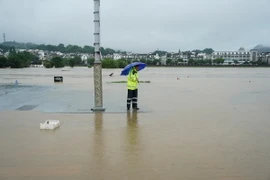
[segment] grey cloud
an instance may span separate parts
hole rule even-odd
[[[258,44],[270,44],[270,22],[269,24],[270,15],[269,10],[270,4],[270,0],[217,0],[169,0],[165,1],[149,0],[101,0],[101,40],[102,46],[126,50],[134,52],[147,52],[152,51],[158,48],[170,51],[184,50],[211,47],[217,50],[231,50],[243,46],[247,48],[251,48]],[[26,42],[29,41],[36,43],[55,44],[62,43],[66,44],[93,45],[93,0],[0,0],[0,33],[5,32],[8,40],[13,40]]]

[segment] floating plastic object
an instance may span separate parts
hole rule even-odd
[[[50,129],[51,130],[56,128],[60,126],[60,121],[58,120],[47,120],[43,123],[40,123],[40,129]]]

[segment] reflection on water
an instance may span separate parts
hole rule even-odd
[[[128,111],[127,114],[127,135],[129,144],[131,149],[134,149],[138,142],[138,115],[136,111],[132,112]]]
[[[138,120],[138,116],[137,111],[129,112],[128,110],[127,115],[127,135],[126,133],[127,143],[126,142],[127,149],[126,147],[127,154],[128,164],[133,164],[138,160],[140,151],[139,147],[140,147],[139,131]]]
[[[94,115],[94,128],[95,126],[94,132],[93,139],[94,137],[93,143],[91,147],[93,147],[93,165],[94,163],[96,167],[98,172],[102,172],[101,170],[107,164],[104,162],[105,158],[104,155],[106,150],[105,147],[105,143],[103,129],[103,113],[101,112],[96,112]]]

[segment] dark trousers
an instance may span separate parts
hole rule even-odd
[[[137,101],[138,93],[138,89],[133,90],[129,90],[128,88],[127,99],[127,109],[130,109],[131,103],[132,101],[132,108],[137,108]]]

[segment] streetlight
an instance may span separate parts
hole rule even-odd
[[[94,69],[94,98],[95,106],[90,110],[95,111],[105,111],[105,109],[103,106],[103,98],[102,79],[102,65],[101,61],[100,42],[100,0],[94,0],[94,30],[95,28],[94,37],[95,54]]]

